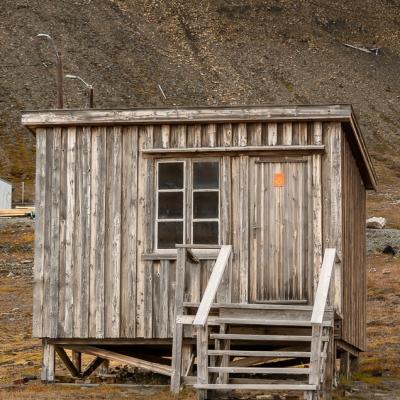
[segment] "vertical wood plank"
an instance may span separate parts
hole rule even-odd
[[[240,303],[248,303],[248,278],[249,268],[248,270],[249,262],[249,217],[248,212],[249,208],[248,199],[249,160],[249,156],[242,155],[240,158],[240,187],[239,191],[240,207],[239,211],[240,219],[240,292]]]
[[[186,124],[181,124],[177,126],[178,134],[178,139],[177,146],[178,148],[182,148],[186,147]]]
[[[80,337],[81,329],[81,321],[82,317],[81,313],[82,277],[83,266],[82,261],[83,250],[82,249],[83,236],[82,217],[83,210],[82,203],[82,196],[84,191],[82,179],[82,138],[83,136],[81,127],[77,127],[76,136],[76,145],[75,188],[75,196],[74,200],[75,204],[75,210],[74,243],[73,266],[73,333],[73,337]]]
[[[49,127],[46,131],[46,156],[45,187],[45,201],[46,207],[44,211],[44,223],[45,227],[44,236],[44,243],[43,250],[44,248],[43,271],[43,332],[44,336],[49,337],[50,332],[51,318],[50,314],[51,312],[50,284],[52,271],[51,263],[52,253],[51,254],[52,246],[51,230],[50,228],[52,221],[52,181],[53,177],[52,168],[54,156],[53,151],[53,129]]]
[[[73,333],[74,291],[73,292],[74,279],[74,263],[75,241],[74,232],[75,234],[75,189],[76,151],[76,127],[68,127],[68,141],[67,158],[67,207],[66,230],[66,252],[65,254],[66,260],[65,293],[65,309],[64,332],[67,337],[71,337]]]
[[[238,145],[241,146],[247,146],[247,124],[245,123],[239,123],[238,126]]]
[[[307,143],[307,123],[305,122],[300,122],[299,125],[299,145],[306,145]]]
[[[252,123],[251,136],[251,141],[252,145],[257,146],[261,146],[262,144],[262,124],[260,123],[254,123],[253,125]]]
[[[35,193],[35,208],[36,212],[35,231],[35,248],[34,271],[33,309],[33,316],[32,325],[34,337],[42,337],[43,309],[43,279],[44,257],[45,218],[45,185],[46,151],[46,130],[39,127],[36,131],[36,170]]]
[[[292,143],[292,123],[290,122],[284,122],[283,125],[282,144],[285,145],[291,145]]]
[[[51,247],[51,256],[49,268],[50,269],[49,310],[50,323],[48,336],[52,338],[57,337],[58,331],[58,319],[59,297],[59,273],[60,267],[59,263],[60,259],[60,184],[61,162],[61,147],[62,133],[61,128],[56,127],[53,130],[52,168],[51,197],[51,216],[52,216],[50,229]]]
[[[209,144],[210,147],[216,147],[217,143],[217,125],[215,124],[208,124],[207,128]]]
[[[170,139],[170,125],[167,125],[165,124],[161,126],[162,147],[163,148],[167,148],[169,147]],[[137,129],[137,128],[138,127],[134,128]]]
[[[154,221],[152,217],[153,211],[153,185],[154,179],[153,164],[152,160],[146,159],[139,157],[138,162],[138,252],[137,257],[138,261],[137,280],[137,316],[136,337],[151,337],[152,333],[152,262],[141,260],[141,255],[152,250],[153,233],[153,227]],[[141,126],[139,129],[139,149],[151,148],[153,135],[153,126]]]
[[[105,325],[104,320],[105,295],[104,291],[105,275],[105,221],[106,217],[105,206],[106,184],[104,177],[106,176],[106,127],[92,128],[91,177],[91,213],[90,220],[91,230],[90,234],[91,238],[90,243],[90,265],[89,272],[90,286],[89,337],[103,338],[105,333],[104,329]]]
[[[322,201],[321,194],[322,196],[321,183],[321,155],[312,155],[312,166],[313,170],[312,177],[313,186],[312,190],[313,206],[313,241],[314,245],[313,256],[314,280],[314,294],[316,290],[318,285],[320,269],[322,264],[322,253],[323,249],[322,238]]]
[[[137,126],[131,126],[124,129],[122,135],[122,202],[121,206],[122,214],[121,254],[121,336],[129,338],[134,338],[136,334],[136,299],[137,255],[137,240],[136,236],[137,228],[137,185],[138,145],[138,130]],[[167,142],[163,140],[163,147]]]
[[[232,157],[231,164],[231,174],[232,178],[231,182],[232,202],[232,222],[231,228],[232,232],[232,243],[233,247],[232,252],[232,281],[231,285],[232,299],[233,302],[239,302],[240,282],[240,262],[239,258],[240,244],[240,222],[239,213],[240,205],[239,201],[240,195],[240,179],[236,178],[240,176],[240,157]]]
[[[322,144],[322,122],[321,122],[318,121],[313,123],[313,144],[317,145]]]
[[[60,227],[60,239],[59,262],[59,270],[58,315],[58,337],[65,337],[64,327],[65,315],[65,282],[66,272],[65,268],[66,266],[65,262],[66,246],[66,228],[67,196],[66,194],[68,189],[67,180],[67,162],[68,132],[67,128],[62,128],[61,133],[62,136],[61,141],[61,150],[60,154],[61,158],[60,173],[60,204],[59,208],[60,214],[59,219]]]
[[[232,144],[232,124],[228,123],[226,123],[222,125],[222,146],[225,147],[230,147]]]
[[[229,156],[222,157],[220,187],[220,226],[221,244],[232,244],[231,231],[231,157]],[[230,293],[231,289],[230,287],[231,281],[230,279],[232,271],[232,265],[225,270],[220,286],[220,295],[217,294],[217,301],[226,302],[230,299]],[[232,130],[230,125],[229,128],[230,133],[228,135],[231,141],[231,134]]]
[[[82,274],[82,283],[81,312],[82,317],[81,332],[81,337],[89,337],[89,298],[90,272],[91,227],[91,127],[83,127],[83,144],[82,148],[83,152],[82,157],[82,170],[83,176],[82,180],[84,189],[82,196],[82,219],[83,234],[82,236],[83,242],[82,251],[83,249],[82,260],[83,269]]]
[[[194,125],[193,126],[193,136],[194,134],[193,143],[193,147],[201,147],[201,126],[200,124],[196,124]]]
[[[105,331],[107,337],[119,337],[120,329],[120,294],[121,242],[121,188],[122,176],[121,171],[122,139],[121,127],[113,127],[107,133],[107,178],[106,209],[106,273],[105,296]]]
[[[277,143],[277,123],[268,123],[268,140],[267,144],[270,146],[276,145]]]

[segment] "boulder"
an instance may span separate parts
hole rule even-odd
[[[372,218],[368,218],[366,222],[366,227],[372,229],[382,229],[385,227],[386,223],[386,219],[382,217],[370,217]]]

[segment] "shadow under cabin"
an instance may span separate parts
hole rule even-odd
[[[106,361],[115,361],[170,377],[172,392],[178,392],[182,385],[195,386],[201,398],[211,397],[220,390],[251,390],[297,392],[309,399],[328,398],[338,373],[348,374],[366,344],[365,206],[367,190],[375,190],[376,176],[352,107],[348,105],[266,106],[183,108],[142,108],[127,110],[60,110],[23,112],[22,123],[36,135],[36,219],[33,316],[33,335],[43,340],[42,381],[55,381],[55,353],[75,378],[85,378]],[[93,355],[93,361],[83,368],[80,354]],[[65,350],[72,350],[72,360]]]

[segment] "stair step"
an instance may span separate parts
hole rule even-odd
[[[306,336],[284,335],[264,335],[242,334],[224,334],[218,333],[220,334],[210,334],[211,339],[232,340],[236,340],[259,341],[279,341],[286,342],[284,341],[297,342],[312,342],[312,336]],[[326,336],[322,336],[322,341],[327,341],[330,339]]]
[[[275,326],[286,326],[307,327],[311,327],[311,321],[303,320],[271,320],[247,318],[216,318],[214,323],[221,324],[225,324],[248,325],[252,325]],[[323,325],[328,327],[332,325],[330,321],[324,321]]]
[[[224,355],[242,357],[250,356],[280,357],[294,358],[299,357],[303,357],[307,358],[311,356],[311,352],[307,352],[285,351],[258,351],[236,350],[209,350],[208,353],[210,355]]]
[[[276,391],[313,391],[317,389],[317,385],[303,384],[195,384],[194,388],[198,389],[219,390],[253,390]]]
[[[309,375],[309,368],[274,368],[252,367],[208,367],[209,372],[217,373],[219,372],[223,373],[238,374],[236,373],[244,374],[248,373],[249,374],[271,374],[294,375]]]

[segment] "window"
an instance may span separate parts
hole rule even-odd
[[[192,223],[192,243],[199,244],[218,244],[219,240],[219,163],[214,161],[197,161],[193,163],[193,178]]]
[[[176,244],[183,243],[206,244],[219,244],[219,207],[219,162],[215,160],[188,160],[186,161],[158,161],[157,166],[157,187],[156,250],[174,249]],[[191,199],[192,207],[188,207],[185,199]]]
[[[184,162],[158,162],[157,197],[157,206],[156,241],[158,249],[167,249],[174,248],[176,244],[184,243],[184,200],[185,196],[184,179]]]

